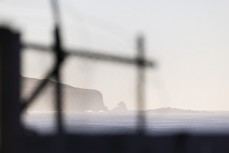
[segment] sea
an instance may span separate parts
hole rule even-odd
[[[180,133],[201,134],[229,134],[229,113],[171,113],[146,113],[144,117],[145,119],[145,125],[139,125],[137,113],[135,112],[122,113],[106,112],[86,112],[80,113],[72,112],[70,113],[64,113],[63,118],[63,126],[66,133],[73,134],[90,134],[94,135],[103,134],[133,134],[137,132],[139,127],[144,130],[146,134],[151,135],[164,135]],[[25,114],[21,116],[21,121],[26,128],[42,135],[52,135],[57,132],[56,119],[55,113],[33,113],[29,114]]]

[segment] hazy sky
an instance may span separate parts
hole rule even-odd
[[[130,56],[135,56],[136,53],[134,43],[136,34],[140,32],[145,34],[147,41],[147,58],[156,60],[158,64],[158,68],[149,70],[147,74],[147,108],[155,108],[168,106],[180,108],[200,110],[229,110],[229,17],[229,0],[194,0],[190,1],[180,0],[83,0],[64,0],[61,4],[65,43],[66,47],[92,48],[105,50],[109,53]],[[69,58],[65,64],[64,77],[64,82],[77,87],[99,89],[103,94],[105,103],[109,108],[113,108],[119,101],[123,101],[127,103],[128,107],[133,109],[135,104],[135,88],[136,71],[134,67],[113,64],[96,61],[83,60],[78,58]],[[52,42],[51,34],[52,28],[52,17],[48,0],[2,0],[0,3],[0,22],[8,21],[9,22],[24,32],[23,39],[27,41],[44,43],[49,44]],[[33,52],[27,52],[24,57],[24,64],[23,75],[31,77],[41,78],[52,63],[52,56],[44,56],[39,53]]]

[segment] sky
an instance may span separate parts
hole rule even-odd
[[[61,0],[61,15],[65,48],[84,48],[93,49],[112,54],[134,57],[136,56],[135,38],[140,33],[144,34],[146,41],[146,54],[147,58],[155,61],[158,65],[153,69],[148,69],[146,78],[146,95],[147,109],[166,107],[171,107],[196,110],[224,110],[229,111],[229,18],[229,1],[225,0],[194,0],[190,1],[182,0],[80,0]],[[105,103],[110,110],[115,107],[120,101],[124,101],[129,109],[136,109],[136,67],[95,60],[87,60],[75,57],[69,57],[64,65],[63,74],[63,82],[76,87],[93,89],[97,89],[103,93]],[[18,1],[14,0],[0,0],[0,23],[7,23],[23,32],[22,39],[27,42],[36,42],[44,44],[52,44],[52,37],[53,23],[49,0],[22,0]],[[28,77],[43,78],[45,73],[52,66],[53,58],[50,54],[33,51],[27,51],[23,53],[23,69],[22,74]]]

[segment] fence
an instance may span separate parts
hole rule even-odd
[[[29,106],[45,87],[47,84],[49,79],[52,78],[56,81],[55,94],[55,98],[56,120],[56,125],[58,130],[57,135],[61,136],[65,133],[63,123],[63,114],[62,110],[63,106],[62,97],[63,95],[61,85],[61,68],[63,63],[67,56],[75,56],[83,58],[94,59],[124,64],[135,65],[138,74],[137,79],[136,93],[137,97],[139,111],[138,118],[138,134],[144,134],[145,121],[144,114],[144,79],[145,67],[151,67],[154,65],[152,62],[145,60],[144,53],[144,38],[141,36],[138,37],[136,43],[138,53],[136,58],[131,58],[122,56],[98,53],[90,50],[81,50],[77,49],[69,50],[64,49],[62,43],[59,10],[56,1],[52,1],[54,13],[55,23],[55,29],[53,35],[54,43],[53,47],[48,47],[43,45],[37,44],[22,44],[20,39],[20,35],[16,32],[12,32],[12,29],[4,28],[0,29],[1,35],[1,62],[1,91],[1,111],[2,109],[1,118],[1,125],[6,125],[1,128],[1,139],[2,145],[6,148],[2,148],[3,152],[16,152],[18,148],[22,145],[14,141],[20,139],[20,134],[23,130],[22,126],[20,122],[20,116]],[[45,79],[39,84],[29,98],[25,100],[20,100],[20,53],[22,49],[29,49],[47,51],[54,51],[55,55],[55,63],[51,69],[47,74]],[[13,93],[11,97],[8,92],[12,90]],[[14,126],[12,125],[15,124],[15,129],[9,128]],[[19,144],[21,145],[12,145],[15,147],[11,147],[12,144]],[[16,136],[19,139],[15,139]],[[14,148],[12,150],[9,148]]]
[[[53,37],[55,42],[52,48],[38,44],[23,44],[20,40],[20,34],[8,28],[1,28],[0,31],[0,87],[0,104],[1,114],[0,119],[1,129],[0,133],[1,139],[1,152],[5,153],[28,152],[38,153],[43,152],[55,152],[59,153],[66,152],[179,152],[204,152],[202,148],[210,145],[214,145],[213,152],[229,152],[227,144],[229,137],[227,136],[190,136],[186,134],[181,134],[173,136],[148,136],[144,135],[145,129],[144,104],[144,88],[145,68],[154,66],[154,63],[146,60],[144,54],[144,41],[143,37],[138,37],[136,42],[137,44],[138,54],[136,58],[131,58],[107,54],[96,53],[90,50],[80,50],[76,49],[72,50],[67,50],[62,47],[60,20],[58,13],[58,7],[53,0],[53,5],[56,22]],[[133,135],[105,136],[70,135],[66,133],[63,125],[62,98],[63,98],[61,84],[61,72],[62,65],[67,56],[74,56],[91,59],[96,59],[118,63],[134,65],[136,66],[137,74],[137,79],[136,92],[139,111],[138,112],[138,133]],[[55,136],[43,136],[37,135],[31,131],[25,130],[20,121],[20,114],[26,110],[47,84],[50,78],[54,78],[56,82],[55,93],[55,109],[57,110],[56,117],[56,124],[58,131]],[[29,98],[24,100],[20,100],[20,55],[22,48],[29,48],[37,50],[50,51],[54,51],[55,55],[55,63],[52,68],[47,74],[45,80],[40,83]]]

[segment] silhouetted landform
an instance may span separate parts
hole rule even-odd
[[[215,112],[203,111],[198,111],[192,110],[182,109],[167,107],[166,108],[162,108],[147,110],[147,113],[168,113],[172,114],[187,113],[185,114],[192,113],[213,113]]]
[[[127,111],[127,107],[125,103],[121,101],[122,102],[117,103],[119,104],[111,111],[119,112],[122,112]]]
[[[62,84],[61,83],[63,94],[63,102],[64,110],[65,112],[86,111],[107,111],[107,108],[104,104],[103,99],[103,97],[100,91],[90,89],[86,89],[76,88],[68,85]],[[55,97],[55,88],[56,82],[52,81],[49,81],[47,85],[37,98],[32,105],[27,111],[28,113],[37,112],[52,112],[56,109],[54,109]],[[33,92],[35,88],[42,80],[31,78],[22,77],[22,85],[23,93],[22,93],[24,97],[28,97]]]

